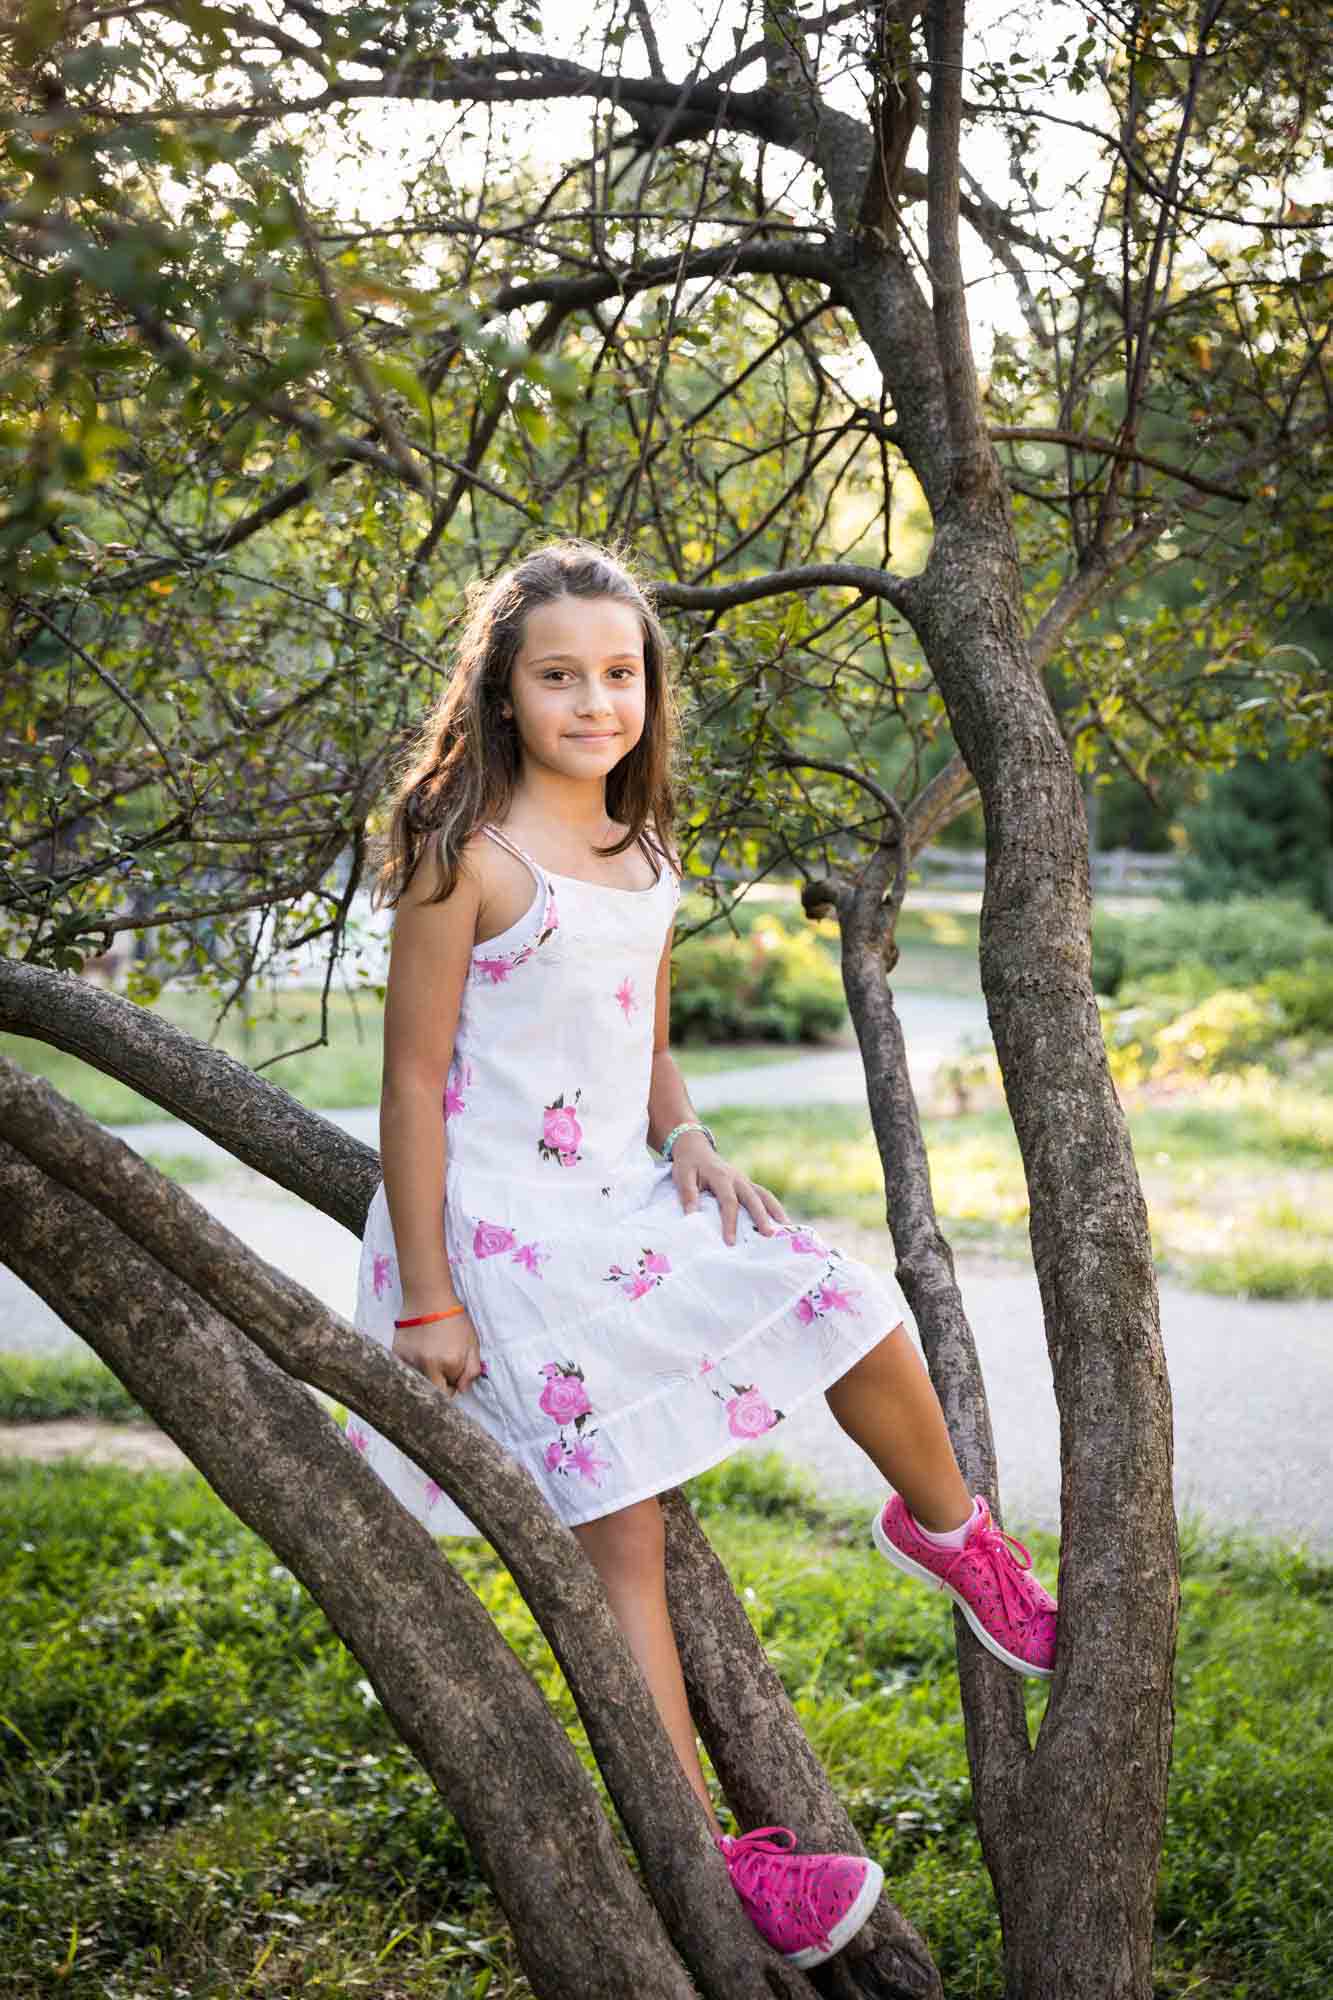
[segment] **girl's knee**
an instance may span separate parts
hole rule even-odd
[[[665,1535],[663,1518],[658,1498],[654,1497],[576,1527],[574,1532],[599,1570],[629,1571],[641,1573],[660,1566],[664,1557]]]

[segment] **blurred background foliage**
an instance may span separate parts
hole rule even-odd
[[[648,144],[627,113],[591,109],[595,172],[548,169],[524,148],[523,127],[440,99],[461,58],[543,32],[524,7],[276,8],[270,19],[199,0],[105,14],[34,0],[4,32],[0,422],[10,672],[0,689],[7,864],[0,885],[3,948],[73,970],[126,928],[138,936],[130,992],[148,1002],[174,977],[201,978],[229,1005],[301,939],[323,942],[332,972],[374,850],[377,800],[447,664],[464,582],[555,531],[628,538],[649,575],[702,585],[830,558],[911,572],[926,560],[932,531],[856,329],[814,275],[753,269],[682,282],[686,253],[799,245],[816,272],[829,209],[817,182],[772,189],[748,141],[723,132],[707,146]],[[1035,203],[1036,97],[1015,98],[1017,81],[1129,107],[1141,172],[1124,180],[1109,140],[1099,254],[1056,236],[1024,271],[986,239],[1021,300],[1027,331],[996,331],[984,391],[1007,473],[1034,626],[1075,575],[1093,573],[1098,519],[1127,480],[1135,520],[1179,502],[1173,523],[1102,579],[1051,654],[1045,677],[1082,774],[1096,846],[1182,853],[1191,895],[1292,891],[1329,914],[1328,644],[1332,534],[1321,384],[1330,288],[1320,214],[1297,196],[1326,144],[1319,77],[1328,23],[1306,5],[1225,29],[1179,207],[1153,209],[1178,110],[1168,20],[1149,27],[1131,77],[1119,42],[1090,37],[976,62],[977,97],[1011,141],[1016,202]],[[906,804],[954,755],[947,719],[914,635],[878,601],[821,587],[732,609],[671,612],[689,733],[680,755],[682,830],[694,873],[825,870],[877,830],[864,793],[842,778],[775,768],[774,753],[792,747],[867,770]],[[1102,249],[1118,241],[1132,284],[1147,282],[1166,239],[1173,252],[1126,469],[1099,440],[1120,436],[1128,404],[1123,315]],[[964,792],[939,839],[979,846],[980,817]],[[1292,189],[1276,223],[1256,189]]]

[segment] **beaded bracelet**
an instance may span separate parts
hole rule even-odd
[[[669,1162],[674,1141],[685,1132],[691,1130],[698,1130],[704,1133],[715,1151],[718,1150],[715,1137],[710,1128],[698,1121],[684,1121],[671,1130],[662,1145],[662,1158]]]
[[[410,1327],[434,1322],[466,1311],[466,1305],[459,1303],[446,1309],[422,1315],[394,1320],[395,1328]]]

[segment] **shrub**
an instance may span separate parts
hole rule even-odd
[[[1281,1037],[1285,1025],[1277,1002],[1263,997],[1262,989],[1223,989],[1195,1007],[1186,1010],[1153,1037],[1156,1056],[1153,1077],[1164,1078],[1192,1074],[1205,1076],[1255,1060]]]
[[[1147,915],[1124,918],[1099,912],[1093,926],[1093,979],[1097,992],[1113,996],[1135,981],[1174,973],[1181,965],[1210,968],[1217,985],[1255,986],[1275,971],[1310,967],[1333,969],[1333,926],[1311,913],[1306,904],[1284,898],[1238,898],[1227,903],[1170,903]]]
[[[1182,816],[1191,851],[1185,858],[1182,885],[1185,897],[1202,901],[1264,894],[1266,890],[1302,896],[1314,910],[1333,916],[1333,828],[1322,758],[1316,751],[1299,758],[1284,757],[1280,740],[1273,740],[1267,755],[1243,754],[1230,769],[1212,774],[1203,801]]]
[[[672,1017],[673,1037],[679,1041],[774,1040],[783,1042],[816,1041],[840,1031],[847,1017],[840,972],[810,931],[789,932],[772,920],[759,920],[744,937],[698,935],[683,942],[673,956]]]
[[[50,1355],[0,1353],[0,1422],[33,1422],[73,1416],[93,1416],[116,1421],[144,1420],[145,1413],[116,1376],[94,1355],[76,1347]]]
[[[1311,957],[1299,968],[1277,970],[1265,979],[1259,991],[1273,1000],[1281,1010],[1287,1031],[1294,1035],[1333,1037],[1333,965]]]

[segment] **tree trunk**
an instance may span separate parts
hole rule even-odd
[[[1090,893],[1086,824],[1069,754],[1024,641],[1017,553],[998,479],[970,502],[945,507],[912,615],[949,710],[955,737],[981,791],[987,826],[987,865],[981,924],[981,973],[988,1013],[1030,1193],[1032,1243],[1061,1425],[1060,1635],[1054,1688],[1019,1798],[977,1784],[979,1810],[1004,1922],[1010,1993],[1046,2000],[1150,2000],[1155,1876],[1164,1818],[1173,1716],[1172,1673],[1178,1606],[1178,1554],[1173,1504],[1171,1410],[1146,1215],[1126,1124],[1109,1074],[1090,977]]]
[[[897,844],[881,847],[854,882],[837,888],[843,982],[865,1067],[871,1118],[885,1179],[887,1220],[897,1255],[897,1275],[915,1317],[928,1365],[969,1490],[986,1494],[996,1519],[1002,1522],[998,1470],[982,1368],[956,1279],[952,1253],[938,1226],[928,1161],[900,1023],[885,970],[886,946],[896,959],[892,938],[901,896],[901,883],[885,903],[885,884],[898,858]],[[954,1622],[970,1769],[988,1799],[1000,1805],[1020,1795],[1031,1753],[1019,1678],[981,1646],[956,1608]],[[1003,1824],[992,1811],[978,1811],[982,1846],[993,1876],[1001,1857],[990,1852],[1003,1839]]]
[[[928,0],[924,10],[930,71],[928,306],[896,228],[871,241],[858,224],[866,169],[818,118],[807,147],[825,173],[849,247],[837,277],[893,402],[896,438],[929,502],[935,535],[927,568],[895,595],[920,641],[986,814],[987,862],[981,925],[981,981],[1028,1185],[1033,1247],[1061,1424],[1062,1524],[1059,1645],[1050,1701],[1030,1758],[1023,1755],[1014,1703],[992,1695],[989,1672],[963,1681],[977,1821],[1001,1910],[1011,2000],[1150,2000],[1155,1881],[1169,1772],[1178,1581],[1169,1397],[1146,1215],[1125,1123],[1109,1076],[1090,977],[1090,895],[1086,826],[1070,758],[1026,643],[1021,575],[1006,489],[987,431],[971,353],[958,244],[958,146],[963,68],[963,0]],[[872,1105],[894,1099],[891,1013],[868,958],[851,969],[871,1035]],[[978,1443],[973,1413],[941,1367],[962,1456]],[[927,1256],[930,1292],[938,1292],[939,1261]],[[923,1220],[902,1216],[917,1248]]]
[[[529,1476],[488,1436],[419,1376],[329,1313],[313,1295],[262,1261],[200,1205],[43,1083],[0,1057],[0,1125],[32,1165],[61,1183],[92,1185],[104,1217],[252,1339],[279,1367],[357,1408],[416,1459],[484,1530],[511,1570],[566,1675],[608,1786],[642,1863],[660,1915],[707,1995],[770,1994],[771,1956],[756,1938],[717,1859],[704,1818],[594,1571],[577,1540],[552,1513]]]

